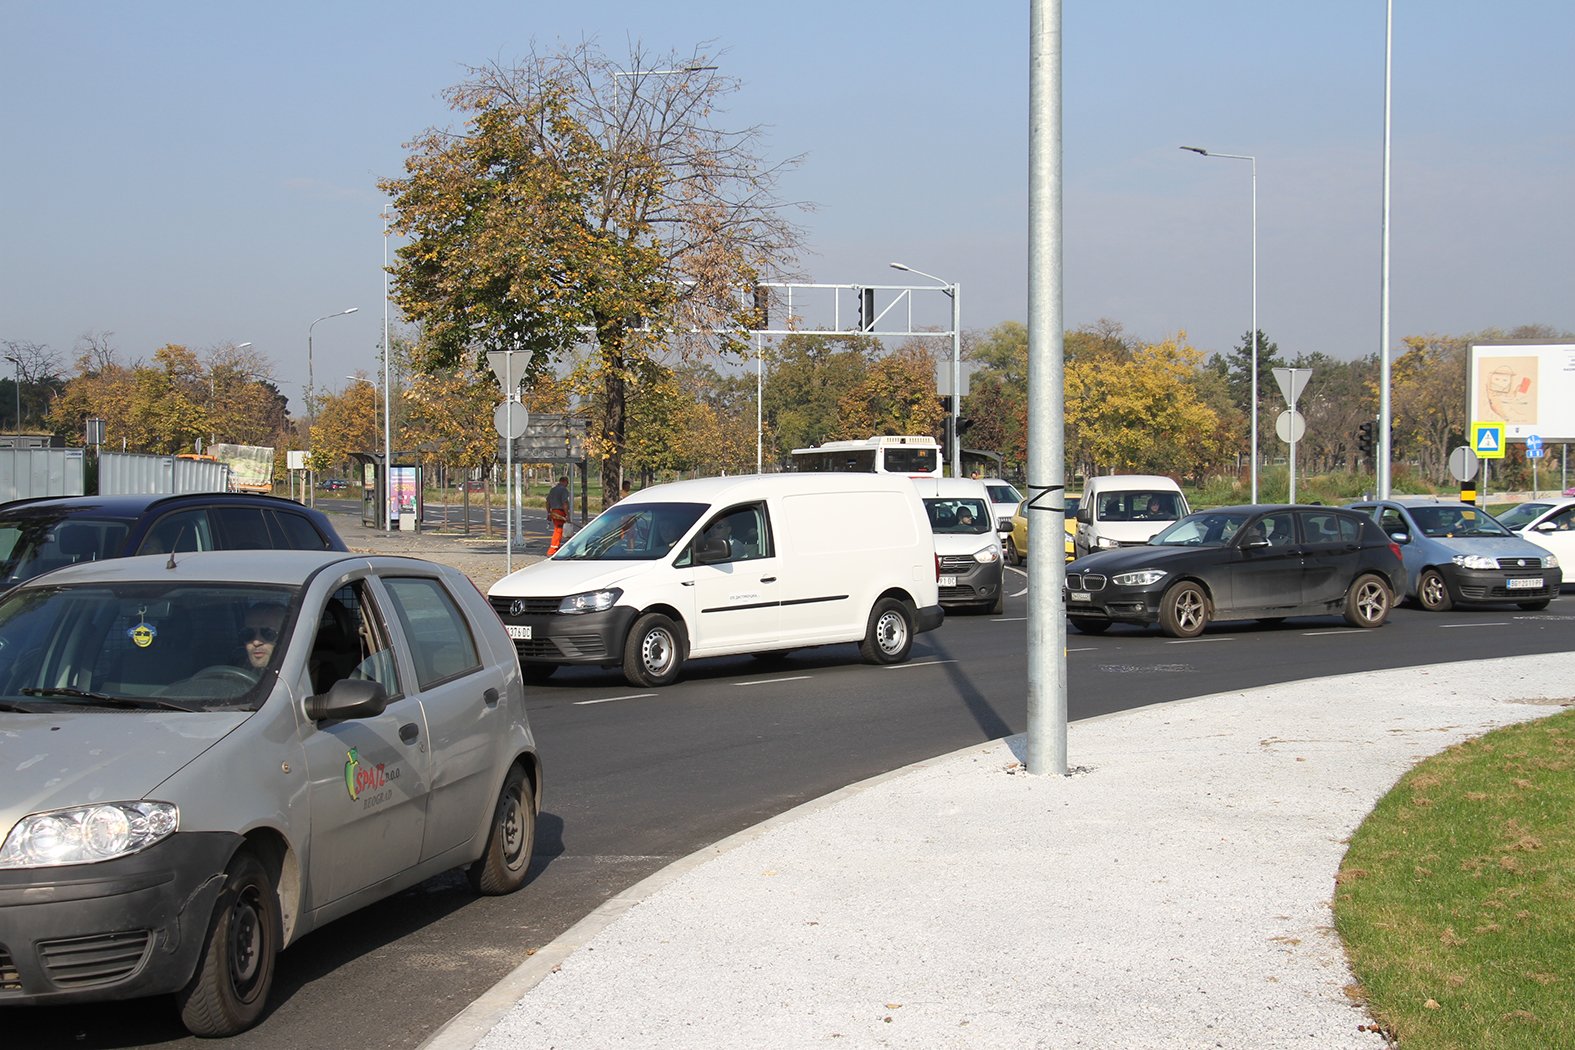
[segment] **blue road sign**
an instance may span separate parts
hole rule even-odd
[[[1534,435],[1529,435],[1526,439],[1526,447],[1525,451],[1527,458],[1542,458],[1544,454],[1544,445],[1540,436]]]

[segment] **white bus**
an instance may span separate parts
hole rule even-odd
[[[792,454],[793,470],[800,472],[892,473],[912,477],[942,477],[941,448],[932,436],[880,435],[860,440],[831,441],[815,447],[793,449]]]

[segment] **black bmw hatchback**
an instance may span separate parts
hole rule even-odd
[[[346,551],[347,546],[324,514],[287,499],[263,495],[203,492],[199,493],[25,498],[0,505],[0,591],[65,564],[142,554],[211,550],[277,549]]]
[[[1117,622],[1143,626],[1158,623],[1164,634],[1180,638],[1196,637],[1213,621],[1256,619],[1273,622],[1290,616],[1339,614],[1353,627],[1372,628],[1383,624],[1405,578],[1399,548],[1367,516],[1330,506],[1248,505],[1200,511],[1184,517],[1141,546],[1095,552],[1066,565],[1065,603],[1069,624],[1083,633],[1101,633]]]

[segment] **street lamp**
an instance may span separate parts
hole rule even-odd
[[[1213,152],[1203,148],[1191,146],[1180,146],[1182,150],[1193,152],[1205,157],[1245,160],[1251,162],[1251,227],[1252,244],[1251,301],[1252,317],[1249,338],[1251,361],[1251,503],[1258,503],[1258,352],[1257,288],[1256,157],[1251,155],[1241,155]]]
[[[308,416],[308,429],[307,438],[310,455],[311,437],[311,429],[315,422],[315,416],[313,403],[314,393],[313,356],[312,331],[316,324],[329,318],[352,314],[358,311],[358,307],[352,307],[344,310],[315,319],[308,327],[308,381],[306,393],[306,404]],[[308,463],[308,505],[315,506],[315,470],[309,454]]]
[[[956,283],[950,283],[939,277],[894,261],[889,266],[900,271],[909,272],[934,280],[943,286],[941,290],[950,298],[952,307],[952,351],[950,420],[948,424],[948,442],[951,454],[953,477],[962,477],[960,466],[960,443],[957,428],[960,404],[960,286]]]
[[[16,394],[16,431],[19,435],[22,431],[21,420],[21,399],[20,394],[21,372],[21,360],[17,357],[7,355],[6,360],[12,363],[15,367],[14,385]]]

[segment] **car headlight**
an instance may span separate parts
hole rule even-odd
[[[1551,553],[1548,553],[1543,556],[1542,562],[1544,568],[1560,568],[1557,556]]]
[[[153,801],[108,803],[32,814],[19,821],[0,847],[0,868],[21,869],[101,862],[141,851],[174,833],[179,827],[179,809],[172,803]]]
[[[623,592],[619,587],[600,590],[571,595],[561,600],[558,612],[565,614],[580,614],[606,611],[614,605]]]
[[[1111,538],[1101,536],[1095,538],[1094,546],[1098,548],[1115,548],[1119,546],[1119,542]]]
[[[973,554],[974,560],[983,564],[989,564],[1000,560],[1001,556],[999,543],[982,548]]]
[[[1143,587],[1150,586],[1160,581],[1167,575],[1166,571],[1160,570],[1142,570],[1133,572],[1118,574],[1111,577],[1111,582],[1117,586],[1130,587]]]
[[[1499,566],[1497,558],[1478,554],[1470,555],[1456,555],[1451,559],[1455,564],[1463,568],[1479,570],[1495,569]]]

